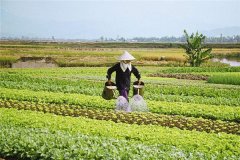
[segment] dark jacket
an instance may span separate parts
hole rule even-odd
[[[116,76],[115,81],[116,79],[116,85],[118,90],[121,90],[127,88],[125,89],[130,90],[131,77],[131,73],[133,73],[138,80],[141,78],[139,71],[132,65],[132,69],[131,71],[127,68],[125,72],[123,72],[120,66],[120,63],[118,63],[116,64],[110,68],[109,68],[107,72],[107,77],[109,81],[111,79],[111,75],[115,70],[116,72]]]

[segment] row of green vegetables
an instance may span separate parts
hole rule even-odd
[[[169,73],[185,73],[202,72],[240,72],[240,67],[179,67],[175,68],[177,67],[174,67],[165,69],[164,68],[159,70],[158,72]]]
[[[28,69],[30,68],[24,69],[1,69],[2,72],[12,74],[17,74],[29,76],[33,77],[52,78],[65,78],[73,80],[84,79],[106,80],[105,78],[106,74],[108,68],[106,67],[76,67],[74,68],[64,68],[44,69]],[[138,68],[142,75],[144,81],[148,83],[152,83],[147,76],[150,74],[162,73],[164,71],[162,70],[170,69],[177,70],[180,68],[154,67],[138,67]],[[198,84],[197,81],[191,81],[190,83],[184,84],[190,86],[194,86],[198,85],[210,87],[225,88],[234,87],[230,85],[217,85],[205,83]],[[171,85],[181,85],[180,80],[176,80],[173,84],[172,82]],[[215,72],[218,74],[224,74],[224,75],[228,73],[231,74],[228,72]],[[214,74],[211,72],[205,72],[204,74],[210,75]],[[154,83],[158,82],[158,81],[162,79],[158,79],[154,78]],[[165,84],[167,82],[163,81],[160,81],[161,84]],[[238,73],[240,72],[236,72],[234,73]],[[194,75],[196,74],[195,72]],[[183,81],[184,82],[187,80]]]
[[[240,106],[240,89],[236,88],[228,89],[223,89],[206,87],[188,86],[175,86],[167,85],[151,84],[147,84],[145,88],[145,96],[144,94],[145,99],[153,100],[158,101],[158,100],[163,101],[170,101],[175,102],[179,101],[183,102],[204,104],[225,105],[236,106]],[[1,83],[0,81],[0,86],[7,88],[24,89],[28,89],[37,91],[41,90],[46,91],[56,92],[73,93],[77,93],[89,95],[101,95],[103,87],[103,81],[83,80],[76,80],[78,81],[70,80],[59,79],[41,78],[34,78],[18,74],[1,74],[0,77]]]
[[[41,90],[56,91],[68,92],[75,93],[83,92],[84,88],[90,89],[91,91],[94,82],[94,88],[99,91],[97,92],[98,94],[100,89],[101,90],[103,86],[103,82],[100,80],[95,80],[95,82],[88,80],[83,80],[79,78],[77,81],[67,79],[62,79],[44,78],[46,77],[40,78],[34,78],[29,76],[25,76],[20,74],[14,74],[2,73],[1,75],[0,73],[0,78],[1,82],[0,85],[11,88],[15,86],[16,88],[18,87],[27,88],[28,85],[30,90],[31,89],[35,90],[37,85]],[[233,88],[231,89],[217,89],[214,87],[210,87],[188,86],[174,86],[164,85],[148,84],[146,88],[150,91],[156,94],[184,95],[185,96],[191,95],[193,96],[216,97],[222,97],[237,98],[240,93],[240,89]],[[90,95],[94,93],[91,92],[89,93],[85,93]]]
[[[154,74],[159,73],[196,73],[194,74],[204,73],[210,76],[207,81],[208,83],[221,84],[227,84],[236,85],[240,85],[240,67],[177,67],[179,68],[175,68],[161,69]]]
[[[15,100],[22,101],[37,102],[37,103],[41,102],[61,104],[77,105],[83,108],[93,109],[112,110],[115,108],[115,100],[108,101],[99,96],[93,96],[78,94],[61,93],[61,92],[56,93],[54,92],[38,91],[24,90],[14,89],[0,88],[0,99],[7,100]],[[240,122],[240,107],[234,106],[233,107],[229,106],[219,106],[211,105],[195,104],[179,102],[174,102],[154,101],[146,100],[147,104],[151,112],[156,113],[174,115],[182,115],[192,117],[201,117],[211,119],[215,119]]]
[[[141,143],[148,146],[157,145],[163,145],[163,148],[167,150],[164,146],[173,146],[183,151],[189,155],[194,156],[197,154],[203,156],[201,159],[233,159],[240,156],[239,148],[240,148],[239,136],[230,134],[220,133],[217,134],[194,131],[182,130],[175,128],[169,128],[152,125],[142,125],[119,123],[115,123],[110,121],[96,120],[80,117],[76,118],[72,117],[55,116],[57,115],[28,111],[18,111],[14,109],[10,109],[0,108],[0,117],[1,119],[0,124],[3,126],[8,126],[17,132],[12,132],[17,134],[13,139],[21,134],[12,127],[18,127],[43,129],[43,135],[48,136],[50,131],[52,133],[57,137],[57,133],[62,131],[69,135],[80,134],[92,136],[103,137],[111,139],[125,140],[130,143]],[[26,139],[25,141],[19,140],[21,136],[12,142],[16,142],[16,145],[20,145],[20,152],[25,152],[25,146],[27,149]],[[63,145],[62,147],[67,150],[72,147],[74,147],[75,141],[70,140],[70,144]],[[8,139],[9,134],[6,130],[4,134],[0,134],[2,138]],[[57,148],[54,142],[44,151],[48,150],[50,153],[52,144]],[[41,137],[40,140],[43,139],[52,141],[51,137]],[[1,145],[5,146],[9,144],[1,140]],[[8,149],[6,152],[10,150],[14,153],[14,148],[4,147]],[[109,146],[102,141],[102,146]],[[121,150],[121,147],[116,147],[117,150]],[[96,148],[92,144],[91,149]],[[30,137],[28,142],[33,141]],[[98,153],[92,152],[95,156]],[[32,133],[38,133],[40,132],[34,131]],[[34,152],[34,149],[30,152],[30,153]],[[192,158],[196,160],[196,157]],[[56,145],[60,143],[59,141]],[[32,132],[30,131],[26,133]]]
[[[147,76],[152,77],[162,77],[171,78],[182,79],[197,80],[207,80],[209,76],[210,75],[199,74],[195,74],[187,73],[189,74],[183,73],[153,73],[155,74],[150,74]]]
[[[54,78],[49,78],[38,76],[40,77],[35,77],[18,73],[2,73],[1,75],[0,73],[0,78],[2,81],[11,82],[19,82],[21,85],[21,82],[29,83],[29,85],[34,84],[38,84],[49,85],[54,84],[58,86],[64,85],[62,86],[68,85],[72,87],[76,87],[86,86],[87,88],[93,84],[92,80],[97,82],[97,84],[95,83],[94,82],[94,87],[98,88],[103,86],[103,79],[102,79],[98,77],[91,76],[75,75],[74,79],[73,80],[71,76],[69,80],[66,75],[61,75],[60,77]],[[216,88],[216,86],[204,86],[204,89],[203,87],[187,85],[180,85],[176,84],[173,86],[169,86],[165,84],[160,84],[156,85],[155,83],[150,81],[150,83],[148,83],[147,87],[153,87],[148,90],[154,90],[154,88],[156,88],[155,90],[161,94],[187,95],[192,95],[210,97],[239,97],[235,95],[240,93],[240,88],[236,87],[229,88],[223,89],[225,88]],[[77,87],[75,92],[79,91]]]
[[[6,73],[15,74],[19,73],[23,75],[26,75],[40,77],[45,76],[52,77],[68,75],[74,75],[72,76],[78,75],[89,76],[94,75],[105,76],[108,68],[106,67],[84,67],[64,68],[58,67],[60,68],[40,68],[36,69],[30,68],[13,68],[9,69],[5,68],[2,68],[1,71]],[[156,71],[156,69],[152,69],[155,71]]]
[[[207,159],[206,155],[200,152],[191,152],[191,153],[184,151],[172,146],[164,145],[147,145],[140,143],[124,140],[120,140],[112,138],[102,137],[98,136],[84,135],[80,133],[71,134],[66,131],[60,131],[56,130],[52,131],[48,130],[48,128],[28,128],[5,125],[0,125],[1,134],[0,135],[0,157],[5,158],[25,159],[37,160],[42,159],[50,159],[54,160],[59,159],[70,159],[72,160],[89,159],[150,159],[156,160],[161,159],[203,159]],[[224,156],[228,158],[233,159],[237,156],[231,155],[233,156]],[[215,157],[214,155],[208,157]]]
[[[20,69],[16,68],[6,69],[6,68],[1,69],[1,71],[14,74],[14,73],[18,73],[26,75],[37,76],[42,76],[47,75],[50,77],[68,75],[74,75],[72,76],[79,75],[90,76],[92,75],[105,76],[107,72],[108,67],[81,67],[67,68],[63,68],[59,67],[61,68],[40,68],[36,69],[28,68]],[[150,67],[144,66],[146,67],[137,66],[138,69],[144,77],[150,74],[163,73],[198,73],[199,69],[200,70],[202,71],[200,72],[211,73],[211,71],[218,72],[215,70],[219,70],[220,73],[225,73],[229,71],[233,71],[240,72],[240,67],[176,67]]]
[[[161,73],[151,74],[148,76],[153,77],[162,77],[173,78],[182,79],[199,80],[205,80],[209,83],[220,84],[225,84],[240,85],[240,73],[238,73],[234,72],[234,74],[226,73],[226,72],[223,74],[219,74],[213,73],[215,74],[210,77],[209,75],[196,74],[186,73]]]
[[[47,75],[51,77],[56,76],[60,76],[68,74],[75,75],[82,75],[87,76],[96,75],[105,77],[108,67],[77,67],[73,68],[50,68],[44,69],[46,68],[36,70],[34,69],[29,68],[25,69],[1,69],[3,72],[18,73],[37,76],[40,75]],[[203,73],[210,75],[215,72],[218,73],[225,73],[234,72],[239,73],[240,71],[240,67],[146,67],[148,66],[143,67],[137,66],[138,70],[140,71],[143,76],[147,76],[148,74],[165,73],[192,73],[196,74]]]
[[[240,85],[240,72],[237,73],[239,74],[220,74],[211,76],[208,80],[209,83],[222,84],[229,84],[236,85]]]
[[[162,115],[151,113],[145,113],[131,112],[133,113],[121,112],[108,111],[93,109],[82,109],[78,106],[61,104],[39,103],[34,103],[25,101],[7,100],[0,100],[0,107],[7,108],[26,109],[24,110],[40,111],[46,113],[53,113],[59,115],[72,116],[76,117],[81,116],[93,119],[104,120],[110,120],[119,123],[119,122],[133,124],[140,124],[138,125],[144,124],[148,125],[148,124],[164,126],[169,127],[176,127],[185,130],[193,130],[211,132],[216,132],[214,133],[222,132],[236,134],[240,134],[240,123],[222,121],[218,120],[217,121],[200,118],[186,117],[182,116],[178,116]]]

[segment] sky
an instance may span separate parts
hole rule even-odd
[[[54,36],[55,38],[76,39],[95,39],[101,37],[115,38],[120,37],[128,38],[139,37],[152,37],[175,36],[182,36],[184,28],[190,33],[200,31],[198,32],[209,33],[216,31],[216,29],[233,29],[234,34],[240,34],[240,0],[157,0],[153,1],[141,0],[89,0],[87,1],[79,0],[0,0],[0,26],[1,36],[6,36],[19,37],[23,36],[35,38],[48,38]]]

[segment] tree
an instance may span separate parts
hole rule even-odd
[[[211,55],[212,48],[204,49],[203,43],[206,37],[201,34],[199,35],[198,31],[194,36],[194,33],[190,34],[192,35],[190,37],[186,31],[187,30],[184,30],[185,36],[187,43],[186,45],[181,45],[186,51],[187,57],[186,55],[187,61],[188,62],[189,62],[191,66],[196,67],[200,66],[202,62],[203,62],[213,57],[212,53]]]

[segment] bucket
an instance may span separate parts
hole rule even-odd
[[[117,88],[115,84],[116,83],[111,82],[111,84],[107,83],[109,82],[106,82],[102,93],[102,97],[106,100],[116,99],[116,96],[115,91]]]
[[[140,85],[138,81],[135,81],[133,84],[133,95],[141,95],[143,98],[144,92],[144,82],[142,82],[141,80]]]

